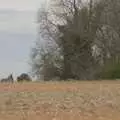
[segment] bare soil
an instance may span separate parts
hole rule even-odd
[[[58,82],[36,83],[24,83],[4,84],[0,84],[0,120],[120,120],[120,81],[95,81],[89,82],[85,81],[87,82]]]

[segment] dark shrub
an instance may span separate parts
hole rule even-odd
[[[100,75],[102,79],[108,79],[112,80],[119,79],[120,77],[120,62],[117,62],[111,63],[110,62],[106,64],[102,70]]]
[[[17,77],[17,80],[18,82],[29,81],[27,82],[31,81],[32,81],[32,80],[28,74],[24,73],[22,74],[21,75]]]

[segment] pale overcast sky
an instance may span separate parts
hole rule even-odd
[[[1,77],[5,77],[8,75],[12,72],[15,76],[18,75],[23,72],[28,72],[29,68],[28,63],[27,65],[28,58],[29,60],[30,49],[32,45],[36,39],[37,30],[36,29],[36,22],[35,24],[36,18],[36,12],[40,5],[43,1],[45,2],[45,0],[4,0],[0,0],[0,79]]]
[[[10,9],[23,10],[36,10],[39,6],[41,1],[46,1],[44,0],[0,0],[0,8],[2,9],[3,8]]]

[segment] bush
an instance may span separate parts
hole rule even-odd
[[[120,62],[115,62],[117,63],[113,62],[108,62],[103,68],[100,74],[100,78],[105,79],[109,79],[113,80],[118,79],[120,78]]]
[[[28,82],[32,81],[32,80],[28,74],[25,73],[21,74],[21,75],[17,77],[17,82],[22,82],[27,81]]]

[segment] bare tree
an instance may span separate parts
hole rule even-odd
[[[1,83],[13,83],[14,82],[13,75],[11,73],[7,78],[3,78],[1,81]]]
[[[104,10],[105,4],[104,6],[104,1],[100,2],[95,2],[92,0],[90,0],[89,4],[83,4],[83,2],[78,0],[73,0],[69,1],[69,0],[67,2],[62,0],[61,4],[65,10],[66,12],[67,13],[63,15],[66,23],[64,26],[59,27],[61,32],[63,33],[62,41],[63,41],[62,45],[63,45],[64,63],[65,69],[64,67],[65,72],[64,72],[67,79],[67,77],[71,77],[81,79],[94,79],[94,77],[96,65],[97,64],[93,57],[92,52],[92,48],[94,44],[94,39],[95,41],[97,31],[101,28],[101,23],[100,19]],[[72,13],[72,15],[67,16],[67,14],[69,10],[67,12],[68,6],[69,4],[69,7],[71,5],[72,6],[70,11],[74,11]],[[58,15],[61,16],[63,16],[62,15]],[[62,14],[64,13],[59,13]]]
[[[101,51],[99,55],[101,56],[100,59],[104,62],[102,62],[103,64],[107,63],[107,61],[111,59],[118,60],[120,53],[119,55],[120,51],[119,45],[120,47],[120,40],[119,42],[120,37],[119,33],[120,33],[119,31],[120,27],[119,23],[120,15],[119,11],[120,9],[120,2],[117,0],[118,1],[111,0],[107,0],[109,1],[105,1],[105,8],[103,14],[102,12],[102,16],[100,20],[101,20],[101,26],[97,32],[96,40],[94,41],[97,43],[95,43],[100,50]]]
[[[56,77],[60,78],[61,76],[62,78],[62,71],[63,73],[62,66],[62,56],[60,56],[60,53],[58,48],[51,48],[50,50],[50,46],[48,49],[44,48],[44,46],[41,46],[37,44],[35,47],[37,48],[33,48],[32,51],[31,57],[32,61],[31,60],[32,70],[32,74],[37,77],[38,80],[44,80],[46,81],[54,79]]]
[[[90,0],[87,2],[80,0],[54,0],[51,4],[50,10],[49,8],[48,11],[43,11],[41,15],[40,13],[38,21],[40,29],[39,33],[42,39],[44,39],[45,47],[43,54],[41,54],[42,50],[38,49],[35,50],[37,54],[40,59],[35,62],[33,70],[37,68],[37,74],[41,73],[44,77],[47,76],[47,79],[52,79],[57,72],[57,75],[64,79],[70,79],[68,78],[77,79],[95,79],[96,74],[101,66],[101,61],[104,65],[108,59],[115,58],[115,59],[119,57],[119,36],[120,38],[119,31],[120,30],[119,21],[119,1],[116,2],[112,0],[104,1],[106,0]],[[36,48],[40,48],[39,44]],[[114,19],[116,16],[118,19]],[[57,58],[53,56],[57,56]],[[41,72],[42,69],[42,74]]]

